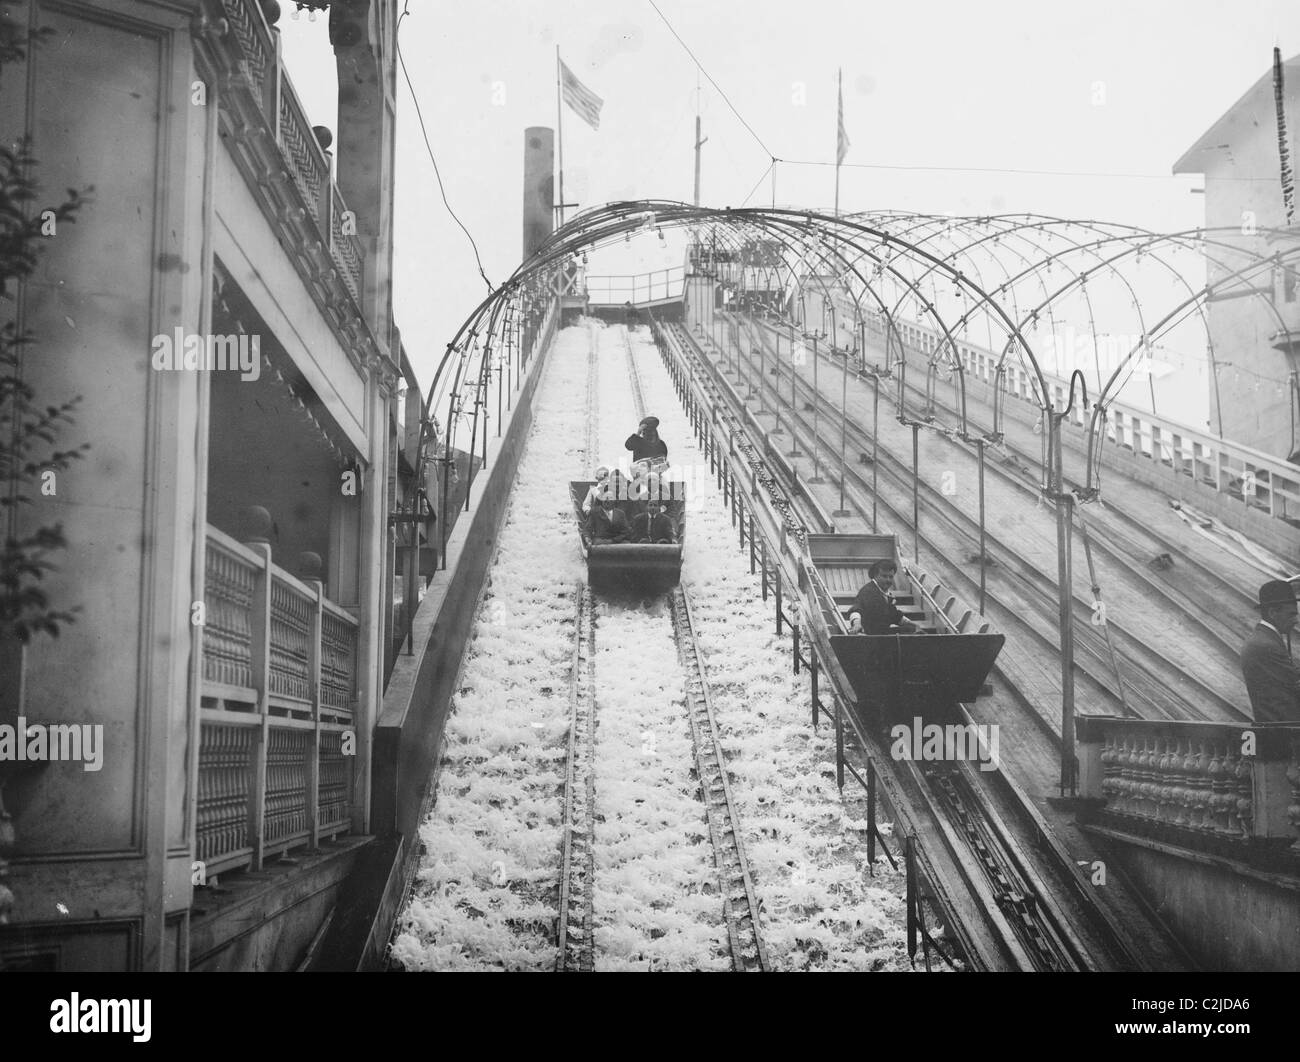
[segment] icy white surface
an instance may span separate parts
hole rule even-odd
[[[568,722],[568,673],[573,640],[574,591],[585,572],[575,544],[567,484],[570,470],[582,468],[585,406],[572,397],[585,395],[588,341],[585,329],[562,331],[538,391],[534,425],[518,476],[529,489],[515,490],[446,730],[435,807],[419,833],[425,848],[413,897],[400,919],[392,956],[409,969],[549,969],[554,966],[563,786]]]
[[[596,866],[594,912],[597,969],[726,970],[730,963],[707,822],[692,773],[694,762],[682,677],[665,598],[654,602],[603,602],[597,620]],[[626,329],[618,326],[599,329],[601,430],[619,447],[639,422],[627,369]],[[673,437],[668,443],[671,460],[682,444]],[[658,407],[645,412],[659,416]]]
[[[661,421],[659,432],[669,443],[674,463],[691,484],[688,506],[689,533],[682,576],[692,603],[747,854],[763,914],[763,939],[776,969],[910,969],[905,953],[904,883],[879,853],[874,879],[866,874],[866,806],[857,783],[848,778],[842,802],[834,777],[834,731],[825,715],[817,732],[812,726],[808,674],[793,675],[790,635],[775,636],[772,600],[762,601],[760,576],[749,574],[748,545],[742,554],[729,512],[702,456],[648,330],[634,331],[633,342],[647,405]]]
[[[623,440],[638,422],[627,372],[623,328],[591,322],[561,332],[538,394],[535,421],[446,734],[436,805],[420,833],[426,848],[414,897],[401,917],[393,956],[409,969],[547,969],[554,968],[569,658],[572,651],[573,588],[582,576],[566,485],[583,468],[588,343],[594,338],[600,349],[598,443],[591,465],[620,463]],[[692,596],[741,829],[762,910],[762,934],[776,969],[904,969],[902,880],[881,860],[872,879],[865,870],[865,807],[850,781],[843,803],[834,782],[833,730],[811,730],[806,675],[792,675],[789,637],[775,638],[771,602],[764,603],[706,463],[701,467],[689,427],[646,329],[632,336],[648,412],[658,417],[677,477],[690,482],[684,582]],[[728,969],[730,962],[705,812],[698,794],[682,681],[666,602],[600,601],[597,610],[597,710],[594,914],[597,969]]]

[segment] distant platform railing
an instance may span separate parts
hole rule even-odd
[[[598,306],[623,306],[630,302],[635,307],[683,298],[685,282],[685,266],[678,266],[636,275],[620,275],[588,276],[584,279],[589,305]]]
[[[268,543],[241,543],[209,525],[205,561],[199,765],[197,779],[195,857],[208,875],[243,867],[260,868],[265,858],[300,844],[317,845],[321,839],[350,829],[353,766],[356,762],[355,710],[358,668],[358,620],[325,597],[319,580],[300,580],[272,563]]]
[[[1111,452],[1126,452],[1133,460],[1171,469],[1271,517],[1294,521],[1300,518],[1300,468],[1280,458],[1117,401],[1107,404],[1105,430],[1107,440],[1115,445]],[[971,343],[958,343],[957,352],[967,376],[993,386],[997,383],[996,368],[1000,355]],[[1015,400],[1038,405],[1032,375],[1008,358],[1002,382],[1006,393]],[[909,322],[898,323],[905,344],[923,355],[933,355],[944,340],[940,332]],[[1068,382],[1045,372],[1053,403],[1065,408]],[[1087,427],[1091,414],[1076,403],[1068,421],[1082,432]],[[872,317],[867,331],[883,340],[883,324]]]

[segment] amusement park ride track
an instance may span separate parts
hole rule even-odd
[[[1092,515],[1093,544],[1098,553],[1124,569],[1147,590],[1167,599],[1213,636],[1235,648],[1242,629],[1252,623],[1256,600],[1240,580],[1226,577],[1217,566],[1226,559],[1217,551],[1206,556],[1195,537],[1177,543],[1155,531],[1149,520],[1139,519],[1112,498],[1097,504]],[[1005,434],[988,452],[1001,456],[1008,464],[996,461],[987,466],[994,475],[1020,491],[1037,498],[1041,490],[1030,470],[1041,458],[1015,444],[1011,436]],[[1182,553],[1185,562],[1162,577],[1152,575],[1136,558],[1153,559]],[[988,430],[968,408],[967,421],[972,433],[988,437]],[[942,400],[937,393],[929,399],[933,407],[943,409],[955,419],[958,415],[954,404]],[[927,401],[924,389],[909,378],[906,390],[922,402]],[[751,328],[763,327],[770,333],[771,323],[750,321]]]
[[[576,612],[569,678],[569,728],[564,789],[557,970],[587,972],[595,968],[594,926],[595,770],[597,709],[595,594],[581,583],[575,589]],[[669,601],[674,637],[683,674],[683,685],[698,781],[713,849],[733,970],[761,972],[771,968],[761,934],[760,910],[747,861],[711,701],[705,661],[698,644],[687,590],[679,586],[671,592]],[[595,451],[599,361],[595,336],[590,327],[584,472],[590,477]],[[626,343],[627,370],[638,417],[646,415],[640,375],[630,343]]]
[[[1140,968],[1148,964],[1124,937],[1110,905],[1100,905],[1078,873],[1070,854],[1053,834],[1025,794],[1000,768],[986,775],[965,764],[936,766],[900,762],[895,797],[904,796],[912,812],[902,813],[922,837],[928,876],[949,916],[958,924],[968,958],[983,968],[1053,969]],[[681,354],[699,363],[698,382],[723,409],[729,404],[724,396],[706,382],[711,368],[694,340],[681,326],[667,325]],[[863,748],[872,747],[872,734],[849,715],[854,730]],[[1056,739],[1045,719],[1036,722],[1043,739]],[[840,690],[848,687],[831,662],[830,672]],[[1142,933],[1149,940],[1161,940],[1161,932]],[[858,485],[853,492],[861,505],[863,489]]]
[[[679,586],[670,595],[671,612],[679,658],[685,672],[685,691],[697,772],[705,806],[718,874],[734,971],[739,972],[760,972],[770,969],[760,930],[760,914],[744,848],[739,834],[740,822],[732,799],[726,764],[713,711],[704,658],[700,651],[687,591]]]
[[[557,971],[591,972],[594,967],[593,930],[594,911],[595,741],[596,715],[595,675],[595,621],[593,596],[588,588],[580,584],[575,589],[576,610],[575,633],[569,679],[569,728],[564,793],[564,809],[559,908]]]
[[[1169,658],[1115,617],[1113,609],[1106,622],[1123,649],[1124,677],[1132,708],[1145,718],[1243,720],[1246,713],[1216,689]],[[988,596],[1012,622],[1005,630],[1026,636],[1055,655],[1056,643],[1045,633],[1055,626],[1055,587],[1051,580],[995,534],[985,532],[989,556],[996,550],[996,564],[988,566],[988,578],[996,587]],[[978,559],[978,525],[968,514],[923,477],[919,487],[931,513],[941,519],[945,528],[923,528],[920,538],[938,558],[967,555]],[[1118,712],[1112,674],[1103,639],[1092,624],[1092,603],[1077,594],[1072,599],[1077,628],[1076,647],[1079,669],[1110,693],[1108,710]],[[878,451],[880,466],[901,498],[911,493],[912,468],[882,447]],[[1211,650],[1225,656],[1233,655],[1225,636],[1200,621],[1198,625]],[[911,524],[905,501],[890,504],[882,490],[879,501],[901,528]],[[945,577],[972,587],[978,583],[960,564],[943,563]],[[871,435],[850,420],[848,434],[855,449],[870,449]],[[870,491],[867,478],[850,465],[847,477],[861,491]],[[1135,573],[1132,563],[1117,562],[1145,592],[1150,593],[1149,581]],[[809,401],[817,400],[811,384],[799,377],[799,388]],[[811,442],[811,425],[805,416],[795,416]],[[830,401],[822,395],[822,411],[839,415]],[[1178,609],[1183,606],[1166,594],[1161,595]],[[782,374],[787,380],[790,372],[782,365]],[[869,511],[869,493],[863,510]]]
[[[1156,531],[1149,521],[1139,518],[1112,499],[1108,499],[1093,516],[1094,546],[1102,553],[1148,582],[1150,589],[1175,603],[1200,620],[1231,640],[1238,637],[1244,620],[1253,617],[1256,601],[1240,581],[1225,577],[1215,565],[1225,559],[1218,552],[1209,557],[1200,556],[1196,539],[1175,542]],[[1041,459],[1004,436],[994,450],[1009,460],[1009,467],[996,462],[988,466],[995,474],[1020,490],[1036,495],[1040,491],[1029,470]],[[1177,569],[1177,577],[1195,585],[1184,587],[1149,575],[1134,558],[1153,559],[1162,555],[1172,556],[1181,553],[1188,562]],[[989,430],[968,411],[968,422],[973,433],[987,436]],[[955,408],[935,395],[933,403],[955,417]],[[908,381],[907,390],[924,401],[924,389]],[[1219,607],[1206,613],[1207,602]],[[1224,612],[1224,603],[1233,611]]]
[[[739,831],[739,821],[732,798],[707,681],[704,657],[699,648],[687,591],[680,585],[669,594],[675,642],[684,674],[684,685],[697,773],[720,883],[733,967],[738,972],[765,971],[770,968],[760,932],[761,921],[755,893]],[[627,369],[637,418],[647,416],[643,385],[628,333],[623,332]]]
[[[563,801],[563,825],[556,970],[590,972],[594,967],[593,934],[594,906],[595,746],[596,712],[595,681],[595,621],[593,596],[589,588],[579,583],[574,590],[576,610],[569,680],[569,721]],[[598,434],[598,383],[599,361],[595,336],[588,325],[588,357],[583,464],[585,474],[590,476]]]

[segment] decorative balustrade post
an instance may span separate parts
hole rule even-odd
[[[1204,831],[1207,827],[1207,819],[1211,812],[1210,805],[1212,790],[1212,783],[1210,772],[1213,751],[1208,738],[1202,735],[1195,735],[1191,742],[1194,750],[1191,758],[1192,764],[1188,780],[1188,827],[1193,830]]]
[[[1120,739],[1113,735],[1103,736],[1100,760],[1102,774],[1101,787],[1101,797],[1105,799],[1110,810],[1116,813],[1123,813],[1123,801],[1120,756]],[[1079,717],[1076,722],[1083,721],[1084,717]],[[1085,788],[1083,795],[1090,795]]]
[[[1180,756],[1177,765],[1176,787],[1177,811],[1174,824],[1185,829],[1190,825],[1191,798],[1198,765],[1198,760],[1195,754],[1192,740],[1189,736],[1185,741],[1179,743]]]
[[[1140,735],[1132,734],[1123,743],[1124,753],[1121,762],[1123,766],[1122,775],[1124,782],[1123,789],[1126,814],[1137,816],[1141,815],[1141,769],[1142,741]]]
[[[335,251],[333,176],[333,157],[330,148],[332,144],[333,135],[330,129],[322,125],[312,127],[312,133],[320,147],[325,159],[326,172],[320,195],[320,202],[314,205],[317,212],[317,218],[322,232],[326,238],[326,245],[332,259]]]
[[[1230,742],[1224,741],[1222,745],[1222,754],[1219,773],[1215,780],[1213,802],[1216,833],[1226,836],[1234,833],[1236,813],[1236,773],[1239,760]]]
[[[1285,776],[1290,784],[1290,803],[1286,810],[1291,830],[1297,837],[1291,849],[1300,854],[1300,731],[1291,735],[1290,757]]]
[[[1300,850],[1300,730],[1260,727],[1252,730],[1257,743],[1255,757],[1241,757],[1250,769],[1248,778],[1243,779],[1239,769],[1236,789],[1238,815],[1251,836],[1262,838],[1296,838],[1295,851]],[[1249,819],[1240,814],[1248,811]]]
[[[309,648],[309,692],[313,729],[309,738],[307,754],[307,827],[310,832],[310,845],[314,850],[320,846],[320,762],[322,745],[321,690],[322,642],[324,586],[321,576],[323,568],[322,558],[314,552],[303,552],[300,558],[300,578],[314,593],[311,603]]]
[[[1079,795],[1084,798],[1097,800],[1104,797],[1105,764],[1103,758],[1105,749],[1103,732],[1099,717],[1077,716],[1075,721],[1076,731],[1076,748],[1079,764]]]
[[[1155,759],[1157,819],[1164,822],[1172,822],[1177,816],[1177,807],[1174,769],[1176,740],[1168,735],[1158,738],[1159,751]]]
[[[0,927],[7,925],[16,899],[8,886],[9,874],[8,858],[16,845],[16,835],[12,818],[3,804],[4,782],[0,779]],[[0,971],[5,968],[0,961]]]
[[[1238,756],[1232,780],[1233,807],[1231,809],[1233,834],[1238,837],[1247,838],[1252,836],[1257,818],[1253,801],[1253,775],[1258,766],[1248,756]]]
[[[250,609],[251,643],[251,674],[257,697],[257,710],[260,722],[251,752],[253,762],[249,806],[248,836],[252,854],[252,870],[257,871],[263,867],[269,731],[269,699],[271,652],[272,551],[269,536],[273,525],[269,511],[259,506],[252,506],[244,512],[244,544],[259,557]]]
[[[281,143],[281,105],[283,66],[281,33],[277,26],[271,26],[271,32],[273,47],[273,63],[265,75],[262,96],[266,117],[276,143]]]

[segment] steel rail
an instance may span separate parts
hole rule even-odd
[[[761,932],[761,913],[740,832],[740,822],[733,799],[707,677],[707,669],[699,644],[688,593],[684,587],[677,587],[670,596],[672,622],[679,658],[685,673],[684,687],[697,773],[714,853],[734,971],[739,972],[762,972],[771,969]]]
[[[1179,701],[1170,704],[1165,694],[1180,680],[1193,686],[1200,697],[1217,707],[1221,715],[1237,720],[1246,717],[1243,711],[1203,680],[1188,672],[1122,624],[1108,618],[1107,625],[1129,648],[1126,660],[1145,674],[1146,700],[1153,709],[1169,718],[1211,718],[1200,705]],[[1050,580],[996,535],[986,531],[987,543],[1000,551],[999,565],[989,570],[1012,576],[1033,590],[1036,611],[1044,614],[1054,593]],[[922,479],[920,486],[932,513],[939,517],[970,545],[978,551],[978,535],[969,528],[974,519],[931,484]],[[881,447],[879,454],[882,468],[899,487],[911,489],[912,471],[903,460]],[[1091,630],[1092,605],[1078,593],[1071,593],[1072,604],[1081,627]],[[803,393],[827,406],[834,405],[828,397],[814,395],[812,386],[801,377],[797,377]],[[869,441],[871,436],[859,426],[850,422],[849,431],[861,442]],[[1202,622],[1206,635],[1216,641],[1225,652],[1232,652],[1226,642]],[[1102,649],[1082,641],[1078,647],[1102,660]],[[868,490],[864,477],[850,467],[845,474]],[[906,526],[911,523],[881,497]],[[805,431],[810,431],[805,417],[795,414]],[[783,365],[779,371],[789,374]]]

